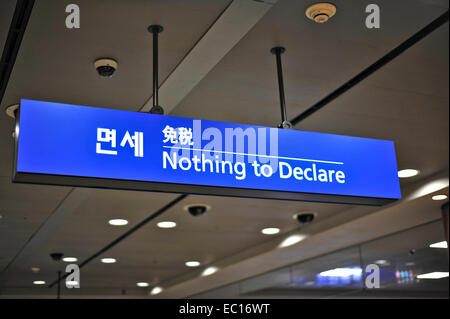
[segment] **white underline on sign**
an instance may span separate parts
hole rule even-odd
[[[192,148],[187,147],[169,146],[163,146],[164,148],[177,149],[188,150],[204,152],[209,152],[228,154],[240,155],[249,156],[261,157],[272,158],[302,161],[311,162],[315,162],[333,164],[341,165],[345,164],[343,162],[327,161],[323,160],[307,159],[301,158],[285,157],[281,156],[265,155],[252,154],[244,153],[240,153],[227,151],[211,150],[207,150]]]

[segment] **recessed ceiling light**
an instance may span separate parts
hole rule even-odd
[[[443,194],[438,194],[440,195],[434,195],[432,198],[432,200],[438,201],[447,199],[448,196]]]
[[[37,273],[41,270],[40,269],[39,267],[33,267],[31,268],[32,272]]]
[[[432,272],[430,273],[422,274],[417,276],[418,279],[439,279],[449,277],[449,272]]]
[[[201,276],[208,276],[213,274],[217,272],[219,268],[212,266],[207,268],[202,272]]]
[[[448,248],[448,245],[446,241],[442,241],[440,242],[434,243],[429,246],[429,247],[434,248]]]
[[[163,291],[162,287],[157,286],[155,287],[151,290],[151,295],[156,295],[162,292]]]
[[[172,228],[176,227],[177,224],[175,222],[169,221],[164,221],[157,223],[157,226],[160,228],[164,228],[169,229],[167,228]]]
[[[124,219],[112,219],[107,222],[111,225],[116,226],[123,226],[128,224],[128,221]]]
[[[399,171],[398,172],[398,177],[401,178],[407,178],[415,176],[419,174],[419,171],[415,169],[404,169]]]
[[[200,262],[198,261],[188,261],[184,264],[188,267],[196,267],[200,266]]]
[[[278,228],[273,227],[269,228],[265,228],[261,230],[262,233],[266,235],[272,235],[276,234],[280,232],[280,229]]]
[[[114,258],[102,258],[101,261],[103,263],[115,263],[116,261],[116,259]]]
[[[64,257],[62,260],[65,262],[76,262],[79,260],[75,257]]]
[[[381,265],[385,265],[389,263],[385,260],[376,260],[375,263]]]
[[[279,248],[284,248],[296,244],[306,238],[306,236],[297,234],[298,235],[292,235],[283,240],[279,246]]]
[[[139,287],[148,287],[149,285],[149,283],[145,282],[138,282],[137,285]]]
[[[33,281],[33,284],[38,285],[43,285],[47,282],[40,280],[36,280],[38,281]]]

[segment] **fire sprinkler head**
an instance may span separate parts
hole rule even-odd
[[[308,18],[316,22],[317,23],[324,23],[328,21],[331,17],[335,15],[336,11],[336,6],[330,3],[316,3],[307,8],[306,12],[305,13]]]
[[[6,108],[6,110],[5,110],[7,115],[12,118],[15,119],[15,113],[18,109],[19,108],[19,104],[13,104],[15,105],[11,105]]]

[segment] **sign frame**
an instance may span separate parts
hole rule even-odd
[[[12,183],[39,184],[72,187],[94,188],[136,191],[143,191],[200,195],[219,196],[249,198],[273,200],[283,200],[327,203],[348,204],[359,205],[380,206],[394,202],[398,200],[394,198],[363,197],[359,196],[299,192],[245,188],[236,188],[224,186],[210,186],[204,185],[143,181],[107,178],[87,177],[33,173],[17,172],[18,148],[19,144],[20,106],[16,113],[15,131],[14,138],[14,157],[12,177]]]

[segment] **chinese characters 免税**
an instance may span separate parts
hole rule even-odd
[[[192,129],[190,128],[181,127],[177,128],[169,127],[171,126],[167,125],[166,126],[162,131],[164,134],[164,138],[163,143],[166,143],[170,141],[170,143],[175,144],[186,145],[190,145],[188,146],[194,145],[194,142],[192,141],[193,137]]]

